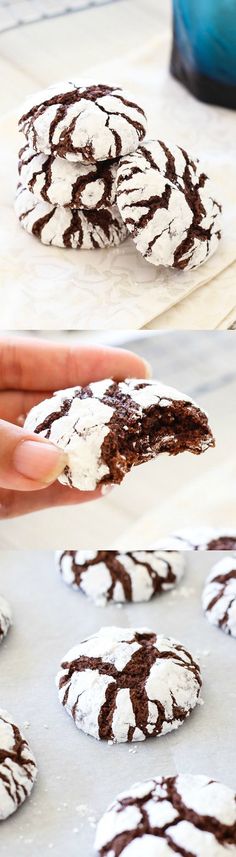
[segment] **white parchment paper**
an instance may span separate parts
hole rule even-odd
[[[50,852],[57,857],[93,857],[94,827],[97,819],[117,793],[137,780],[155,775],[171,775],[179,771],[206,774],[235,788],[236,753],[235,732],[236,698],[235,675],[236,641],[210,625],[202,614],[200,599],[204,579],[209,568],[224,553],[188,554],[185,579],[178,589],[156,598],[148,605],[133,605],[119,609],[114,607],[98,608],[89,603],[83,595],[67,588],[60,579],[54,565],[54,554],[45,552],[2,552],[0,558],[0,591],[10,600],[14,613],[14,627],[0,650],[0,703],[13,714],[21,728],[27,720],[30,725],[24,730],[38,760],[39,778],[31,797],[15,815],[0,825],[0,857],[45,857]],[[60,660],[77,640],[94,632],[103,624],[116,624],[124,626],[146,626],[179,639],[200,659],[203,677],[202,706],[198,706],[183,726],[167,736],[132,745],[109,746],[79,732],[58,702],[54,679]]]

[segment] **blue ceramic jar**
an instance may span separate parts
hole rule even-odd
[[[183,82],[196,97],[204,101],[229,107],[236,108],[236,0],[173,0],[173,42],[171,62],[171,70],[174,76]]]

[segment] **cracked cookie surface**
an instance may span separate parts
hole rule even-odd
[[[28,743],[17,726],[7,712],[0,708],[0,820],[5,819],[17,810],[24,801],[29,795],[33,787],[37,774],[37,765]]]
[[[169,146],[162,141],[144,141],[135,152],[122,159],[117,171],[117,203],[123,218],[139,252],[152,264],[183,270],[195,268],[205,262],[217,249],[221,235],[221,206],[215,198],[215,191],[211,182],[202,169],[198,160],[193,161],[184,149],[174,145]]]
[[[21,225],[27,232],[36,237],[44,244],[69,249],[97,249],[109,246],[118,246],[127,236],[127,230],[116,205],[84,210],[55,205],[39,200],[26,188],[19,184],[17,190],[15,204],[15,211]]]
[[[24,111],[19,121],[19,127],[34,150],[48,154],[58,155],[69,160],[90,163],[103,160],[116,158],[135,150],[146,133],[146,118],[143,109],[125,92],[120,87],[104,84],[85,84],[74,81],[64,81],[36,94],[25,104]]]
[[[63,659],[56,681],[60,701],[79,729],[96,738],[119,743],[141,741],[147,738],[163,735],[179,727],[184,721],[198,702],[201,686],[201,678],[199,665],[181,643],[162,635],[158,635],[146,628],[132,629],[113,627],[106,627],[72,648]]]
[[[98,485],[120,483],[132,467],[150,460],[164,452],[174,456],[187,450],[197,455],[216,445],[205,413],[186,395],[157,381],[149,381],[137,379],[127,379],[118,383],[110,378],[90,384],[86,387],[77,387],[57,392],[50,398],[35,406],[28,414],[25,423],[25,428],[55,443],[67,453],[68,463],[59,479],[62,484],[73,486],[83,490],[94,490]]]
[[[98,824],[95,842],[96,853],[103,857],[158,857],[204,857],[236,857],[236,796],[232,789],[203,775],[180,774],[172,777],[158,777],[134,784],[129,790],[122,792],[104,814]]]
[[[173,588],[183,576],[185,562],[181,554],[177,552],[151,551],[133,551],[124,553],[120,551],[88,551],[84,550],[72,551],[57,551],[56,561],[63,581],[75,589],[79,589],[99,606],[103,606],[111,602],[119,603],[148,601],[155,595]]]
[[[196,528],[192,527],[188,527],[178,531],[165,538],[160,539],[151,547],[165,550],[189,550],[198,551],[221,550],[232,550],[236,549],[236,531],[227,527],[223,528],[200,527]]]
[[[116,177],[118,161],[105,161],[94,164],[73,163],[54,155],[47,155],[36,152],[27,144],[20,151],[18,169],[21,184],[34,194],[35,198],[55,205],[83,209],[91,209],[109,206],[115,204],[116,194]]]
[[[219,627],[227,634],[236,637],[236,556],[234,557],[226,557],[215,564],[207,578],[203,592],[202,599],[202,606],[207,618],[210,623]]]
[[[12,624],[12,612],[10,606],[7,601],[4,597],[0,596],[0,643],[7,634],[9,629]]]

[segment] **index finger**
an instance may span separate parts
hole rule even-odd
[[[85,386],[89,383],[109,377],[119,380],[129,377],[145,378],[150,377],[150,368],[146,361],[134,353],[122,348],[113,348],[102,346],[87,345],[83,346],[74,344],[57,343],[46,340],[38,340],[32,337],[26,339],[9,337],[0,340],[0,390],[53,391],[78,385]]]

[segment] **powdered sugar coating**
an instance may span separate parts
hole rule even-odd
[[[95,851],[102,857],[160,857],[170,857],[174,855],[188,857],[236,857],[236,796],[232,789],[203,775],[180,774],[178,776],[168,777],[157,777],[145,782],[135,784],[125,792],[121,793],[105,813],[98,824],[95,841]]]
[[[131,97],[120,88],[104,84],[85,84],[81,81],[64,81],[56,84],[30,98],[25,105],[19,123],[19,127],[34,150],[48,154],[52,153],[73,161],[88,162],[93,163],[97,161],[115,158],[135,150],[146,133],[146,118],[143,109],[133,101]]]
[[[124,553],[117,551],[93,551],[79,550],[77,551],[58,551],[56,558],[57,564],[63,580],[66,584],[71,586],[75,589],[79,589],[98,606],[104,606],[110,602],[123,603],[128,601],[139,602],[149,601],[155,594],[172,589],[180,580],[184,571],[184,560],[181,554],[177,552],[170,553],[154,551],[135,551]]]
[[[200,695],[201,681],[199,665],[195,662],[189,652],[179,643],[162,635],[158,635],[145,628],[133,629],[113,627],[106,627],[75,646],[67,654],[63,660],[56,680],[60,701],[79,729],[96,738],[120,743],[128,741],[141,741],[148,737],[163,735],[179,727],[195,706]]]
[[[177,146],[167,145],[161,141],[153,140],[142,145],[132,154],[122,159],[117,171],[117,204],[139,252],[152,264],[188,270],[199,266],[216,251],[221,235],[221,205],[216,201],[214,188],[197,160],[193,161],[184,150]]]
[[[203,609],[210,623],[219,627],[226,633],[236,638],[236,554],[235,557],[226,557],[215,564],[207,578],[202,597],[202,603]]]
[[[0,596],[0,643],[6,635],[9,629],[12,624],[12,612],[10,607],[6,599]]]
[[[174,455],[177,441],[178,430],[175,438],[172,418],[160,445],[158,440],[159,422],[157,422],[157,440],[150,442],[148,433],[143,439],[142,434],[143,421],[148,410],[153,405],[164,411],[178,401],[184,406],[184,417],[193,412],[198,420],[204,419],[204,430],[197,452],[201,452],[214,443],[206,418],[189,397],[156,381],[129,379],[118,383],[109,378],[89,385],[85,388],[78,387],[56,392],[53,397],[42,402],[30,411],[25,422],[25,428],[49,439],[65,450],[68,456],[68,464],[59,480],[62,484],[71,485],[82,490],[93,490],[101,481],[120,482],[133,465],[149,460],[161,452],[168,450],[168,440],[172,442]],[[107,450],[105,456],[105,442],[111,435],[117,447],[117,452]],[[194,451],[190,435],[189,440],[184,438],[184,447]],[[126,453],[120,452],[119,442],[126,442]],[[141,452],[136,454],[136,446],[141,434]]]
[[[40,239],[43,244],[72,249],[96,249],[108,246],[118,246],[127,236],[127,231],[116,205],[88,210],[81,210],[52,204],[39,200],[26,188],[19,184],[17,190],[15,201],[15,211],[22,227],[29,233]]]
[[[35,759],[25,738],[10,716],[2,709],[0,709],[0,820],[5,819],[13,813],[14,813],[29,795],[33,787],[37,774],[37,768]]]
[[[72,208],[89,209],[114,205],[116,197],[116,183],[117,161],[105,162],[100,162],[96,165],[92,164],[74,163],[59,157],[35,152],[27,143],[19,154],[19,175],[22,186],[32,192],[37,199],[55,205],[64,206]]]
[[[204,527],[192,528],[188,527],[180,530],[165,538],[160,539],[149,547],[167,550],[189,550],[200,551],[226,549],[236,549],[236,530],[225,527],[218,528]]]

